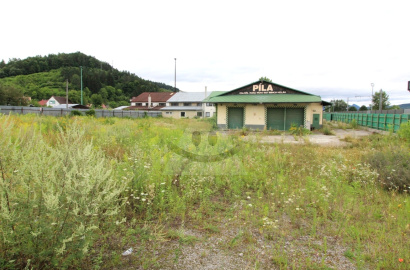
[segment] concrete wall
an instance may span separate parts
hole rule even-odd
[[[310,103],[312,104],[307,104],[306,111],[306,122],[309,121],[311,125],[312,123],[313,125],[313,114],[320,114],[319,123],[321,125],[322,125],[323,111],[323,106],[319,103]]]

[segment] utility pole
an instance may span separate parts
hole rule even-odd
[[[176,92],[176,60],[178,59],[174,58],[175,62],[175,66],[174,79],[174,92]]]
[[[380,89],[379,104],[379,108],[381,114],[382,108],[382,89]]]
[[[81,74],[81,105],[83,105],[83,87],[82,72],[82,66],[80,66]]]
[[[372,110],[372,106],[373,96],[373,91],[374,83],[371,83],[372,91],[371,101],[370,106],[370,112]]]
[[[66,109],[68,109],[68,78],[66,81]]]

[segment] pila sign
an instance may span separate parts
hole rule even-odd
[[[275,88],[271,85],[273,84],[266,84],[260,83],[258,84],[254,84],[250,87],[252,88],[244,89],[238,93],[241,94],[286,94],[287,92],[283,89],[275,87]]]

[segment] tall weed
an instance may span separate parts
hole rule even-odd
[[[42,134],[34,128],[15,130],[13,119],[6,116],[0,116],[0,185],[1,189],[0,198],[0,233],[2,240],[0,244],[1,255],[0,268],[10,262],[22,269],[30,260],[32,266],[39,268],[46,266],[56,268],[66,268],[80,265],[93,243],[97,232],[109,223],[114,223],[113,218],[118,214],[123,201],[119,196],[123,190],[123,186],[116,178],[109,161],[104,156],[102,152],[95,149],[91,141],[86,140],[83,129],[75,123],[69,126],[65,131],[59,130],[55,146],[47,144]]]

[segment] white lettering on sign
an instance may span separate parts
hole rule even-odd
[[[284,94],[288,93],[284,90],[274,90],[272,85],[256,84],[254,85],[252,85],[252,91],[240,91],[239,94],[279,94]]]
[[[270,92],[274,90],[273,89],[272,85],[268,85],[267,89],[266,87],[265,89],[265,85],[261,84],[257,85],[253,85],[253,89],[254,93],[256,91],[264,92],[266,91]]]

